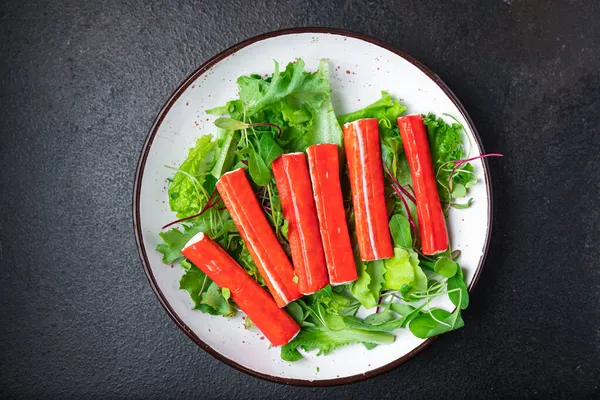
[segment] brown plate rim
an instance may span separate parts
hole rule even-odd
[[[146,138],[139,158],[135,175],[133,192],[132,211],[135,238],[139,256],[146,275],[154,292],[172,320],[187,336],[208,353],[217,359],[245,373],[268,381],[290,385],[315,387],[332,386],[362,381],[390,370],[407,361],[428,346],[435,338],[428,339],[410,352],[399,358],[381,367],[364,373],[351,376],[324,380],[318,380],[290,379],[257,372],[246,367],[222,355],[201,340],[183,321],[174,311],[158,286],[151,269],[144,243],[140,220],[140,201],[142,178],[149,152],[157,132],[166,115],[176,101],[189,85],[209,69],[225,58],[247,46],[263,40],[283,35],[319,33],[330,34],[359,39],[386,49],[405,59],[418,68],[437,84],[456,106],[472,131],[478,145],[484,154],[483,145],[479,134],[464,107],[446,84],[432,71],[427,67],[407,54],[394,48],[386,43],[372,37],[346,30],[330,28],[314,27],[305,27],[278,30],[259,35],[245,40],[226,49],[205,62],[183,81],[169,98],[157,116]],[[471,291],[479,279],[488,252],[491,236],[493,216],[493,200],[491,182],[487,160],[482,158],[485,179],[487,186],[488,208],[488,229],[483,252],[478,265],[468,289]]]

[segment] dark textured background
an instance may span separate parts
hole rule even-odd
[[[304,397],[343,398],[544,397],[592,397],[600,395],[600,266],[598,262],[600,172],[600,2],[556,2],[534,6],[518,0],[480,2],[462,1],[367,2],[265,1],[248,6],[245,2],[204,1],[199,4],[157,1],[22,1],[0,3],[0,307],[0,396],[68,398],[261,397],[288,399]],[[153,119],[180,81],[211,56],[241,40],[270,30],[296,26],[330,26],[372,35],[416,57],[440,75],[466,106],[481,134],[486,150],[506,154],[502,160],[490,160],[495,194],[494,234],[486,267],[465,314],[466,328],[441,337],[415,359],[381,376],[351,386],[315,389],[288,387],[252,378],[215,360],[190,341],[168,318],[149,286],[137,256],[131,224],[131,195],[136,160]]]

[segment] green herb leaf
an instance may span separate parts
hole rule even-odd
[[[411,313],[415,310],[415,308],[407,304],[399,303],[400,302],[395,302],[390,304],[390,309],[398,314],[405,316]]]
[[[252,179],[257,185],[261,186],[265,186],[268,184],[272,177],[270,169],[268,168],[263,159],[255,150],[251,150],[250,155],[248,159],[248,166],[250,175]]]
[[[294,320],[299,324],[301,324],[304,319],[304,313],[301,306],[297,303],[296,302],[292,302],[287,305],[286,308],[287,311]]]
[[[390,220],[389,225],[391,235],[396,245],[400,247],[412,248],[413,241],[412,237],[410,224],[407,218],[400,214],[394,214]]]
[[[424,339],[457,329],[465,325],[460,314],[460,309],[457,309],[454,314],[442,309],[432,309],[430,313],[427,312],[423,313],[412,320],[409,325],[410,330],[416,337]]]
[[[446,278],[452,278],[456,273],[458,268],[458,264],[452,260],[446,257],[442,257],[436,261],[434,267],[434,271],[438,274]]]
[[[220,128],[224,129],[228,131],[234,131],[243,129],[248,128],[249,124],[230,118],[220,117],[222,118],[218,118],[214,121],[214,125]]]
[[[292,348],[287,346],[282,346],[280,352],[281,357],[284,361],[293,362],[299,360],[303,358],[303,356],[296,348]]]
[[[235,158],[235,152],[237,147],[238,141],[235,137],[235,134],[232,132],[225,132],[218,149],[217,156],[213,168],[211,172],[212,176],[219,180],[222,174],[230,170]]]
[[[448,294],[449,297],[453,304],[458,307],[460,302],[460,309],[466,309],[469,304],[469,298],[468,289],[464,280],[462,269],[458,266],[457,274],[447,280],[447,287],[448,291],[456,289],[460,289],[460,292],[453,292]]]
[[[453,185],[452,192],[452,197],[457,198],[461,198],[466,196],[467,190],[465,186],[459,183],[457,183]]]
[[[229,300],[231,296],[231,293],[229,289],[227,288],[222,288],[221,291],[221,293],[223,297],[225,300]]]
[[[469,199],[466,204],[461,204],[452,202],[450,205],[452,207],[456,209],[465,209],[469,208],[472,204],[473,202],[473,198],[469,198]]]
[[[281,148],[269,134],[264,134],[260,136],[259,145],[259,150],[260,154],[266,165],[266,166],[270,166],[272,162],[284,153],[283,149]]]

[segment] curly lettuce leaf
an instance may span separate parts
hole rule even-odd
[[[329,68],[327,60],[321,60],[316,74],[322,81],[327,82],[328,94],[314,114],[312,123],[306,135],[307,146],[324,143],[332,143],[337,144],[339,149],[342,150],[342,142],[343,136],[342,131],[335,114],[329,93],[330,93],[329,82]]]
[[[183,225],[183,231],[177,228],[174,228],[164,232],[160,232],[159,235],[162,238],[163,242],[157,245],[157,251],[161,253],[163,263],[170,264],[178,262],[183,258],[181,251],[187,242],[196,234],[208,230],[208,222],[204,219],[199,219],[196,225],[187,224]]]
[[[437,117],[432,113],[430,113],[422,119],[425,125],[426,125],[431,155],[438,181],[438,187],[441,200],[445,202],[449,202],[451,196],[457,198],[466,196],[468,188],[474,185],[477,181],[473,166],[468,163],[462,165],[455,172],[452,178],[452,193],[450,192],[449,183],[450,174],[455,165],[453,161],[462,159],[466,156],[463,144],[463,129],[462,125],[456,122],[449,124],[442,117]]]
[[[220,290],[217,285],[213,282],[198,268],[191,266],[188,260],[183,260],[182,265],[186,271],[180,280],[180,289],[187,291],[189,293],[194,305],[194,309],[214,315],[232,316],[235,315],[235,310],[222,295]]]
[[[359,262],[358,275],[358,279],[349,285],[350,293],[367,309],[375,307],[379,298],[380,293],[385,282],[384,275],[386,270],[385,265],[383,260],[376,260],[378,261]]]
[[[282,73],[279,69],[279,65],[275,60],[275,70],[271,78],[266,80],[257,75],[243,76],[237,79],[237,83],[240,89],[240,99],[245,103],[246,117],[252,117],[258,112],[279,102],[284,99],[307,105],[316,111],[329,96],[330,92],[329,79],[321,74],[304,72],[304,61],[298,58],[295,63],[289,63]]]
[[[281,348],[281,358],[287,361],[295,361],[299,359],[299,353],[296,349],[299,347],[306,351],[318,349],[317,355],[325,355],[337,348],[354,343],[387,344],[393,343],[395,339],[394,335],[387,333],[370,331],[351,328],[336,330],[323,329],[307,327],[302,329],[298,335],[289,343]]]
[[[411,183],[411,178],[407,160],[404,152],[397,124],[397,118],[403,114],[407,108],[398,101],[393,99],[389,93],[382,91],[381,98],[372,104],[360,110],[350,113],[338,116],[338,121],[340,125],[360,119],[367,118],[374,118],[378,119],[382,153],[383,160],[401,185],[405,185]]]
[[[394,248],[394,257],[384,260],[386,271],[384,277],[385,281],[384,285],[385,289],[392,290],[400,290],[403,285],[409,285],[418,290],[426,290],[427,286],[427,278],[419,265],[418,254],[410,248],[406,249],[402,248]]]
[[[198,213],[208,196],[204,187],[205,177],[210,171],[213,165],[214,152],[210,151],[214,149],[215,143],[210,135],[204,135],[197,139],[195,147],[191,148],[186,159],[181,165],[175,174],[169,186],[168,191],[169,203],[171,210],[175,212],[178,218],[183,218]]]
[[[360,119],[367,118],[376,118],[381,121],[386,120],[393,124],[399,116],[405,112],[407,108],[398,101],[393,99],[389,93],[382,91],[381,94],[381,98],[372,104],[364,108],[351,113],[345,114],[338,116],[338,121],[340,125]]]

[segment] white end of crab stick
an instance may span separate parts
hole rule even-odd
[[[225,250],[203,233],[198,233],[183,248],[182,253],[187,259],[201,270],[221,288],[226,288],[230,290],[231,298],[236,304],[251,320],[270,342],[274,346],[281,346],[286,344],[294,338],[300,331],[300,327],[283,309],[279,308],[272,297],[255,281],[245,271]]]

